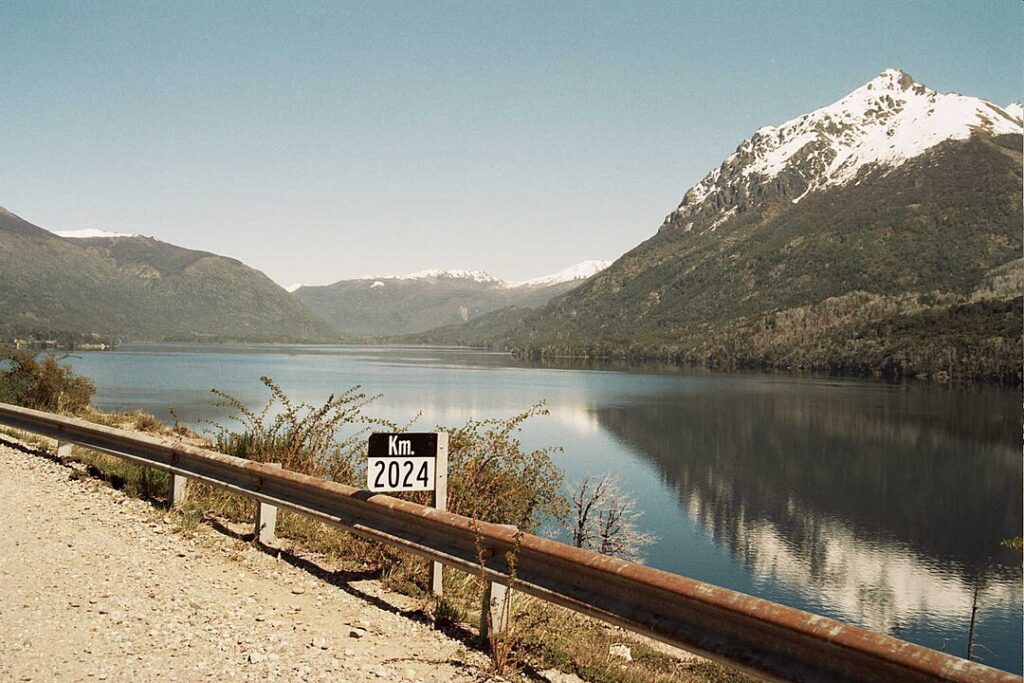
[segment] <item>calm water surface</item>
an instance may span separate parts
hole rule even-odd
[[[423,431],[476,418],[510,416],[543,399],[552,413],[526,424],[523,436],[526,447],[563,446],[556,459],[570,482],[590,473],[615,473],[643,509],[642,527],[659,538],[645,553],[648,565],[854,623],[963,656],[975,587],[979,590],[978,660],[1020,673],[1022,656],[1021,557],[998,546],[1001,539],[1022,534],[1021,392],[989,389],[954,391],[933,387],[817,379],[527,367],[503,354],[450,349],[233,345],[137,345],[112,352],[82,354],[72,363],[97,381],[96,403],[104,409],[143,409],[169,420],[172,411],[185,423],[225,419],[224,411],[212,407],[211,387],[223,389],[255,407],[267,399],[258,377],[271,375],[293,399],[316,403],[357,383],[382,396],[373,413],[404,421],[422,412],[417,425]]]

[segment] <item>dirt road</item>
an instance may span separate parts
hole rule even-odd
[[[487,678],[485,657],[402,612],[415,606],[407,599],[385,593],[375,581],[353,581],[340,588],[245,543],[203,527],[187,535],[164,512],[89,478],[76,478],[67,466],[0,444],[0,681],[200,681],[205,680],[276,681],[479,681]]]

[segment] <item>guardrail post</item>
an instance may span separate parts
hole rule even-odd
[[[481,637],[485,642],[489,640],[492,634],[500,634],[505,632],[508,628],[511,610],[512,596],[511,589],[505,585],[485,578],[485,584],[482,605],[480,633]],[[500,525],[515,532],[517,528],[513,525]]]
[[[433,501],[433,508],[446,511],[447,497],[448,459],[449,436],[447,432],[438,432],[437,449],[435,465],[435,483]],[[431,564],[430,575],[431,593],[439,599],[443,594],[443,564],[434,560]]]
[[[259,504],[255,524],[255,531],[258,542],[263,545],[270,545],[276,540],[275,533],[277,514],[278,510],[277,507],[260,501]],[[264,463],[270,467],[281,468],[281,463]]]
[[[502,584],[487,580],[483,598],[480,633],[482,639],[487,642],[492,634],[500,634],[505,632],[508,626],[509,614],[511,610],[511,596],[507,587]]]
[[[73,444],[70,442],[58,440],[57,443],[56,456],[60,461],[71,457]]]
[[[186,477],[172,473],[169,489],[168,496],[170,507],[175,508],[179,508],[183,506],[186,501],[188,492],[188,480]]]

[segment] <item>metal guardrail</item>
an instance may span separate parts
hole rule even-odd
[[[353,533],[471,573],[481,572],[479,547],[488,549],[482,572],[498,584],[509,584],[506,552],[518,545],[513,589],[654,638],[771,681],[892,681],[1021,682],[1021,677],[865,629],[694,580],[528,534],[519,534],[508,527],[479,521],[379,494],[195,447],[42,412],[0,403],[0,424],[93,449],[216,486],[340,526]]]

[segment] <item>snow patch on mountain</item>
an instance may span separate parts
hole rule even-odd
[[[521,281],[509,281],[497,278],[484,271],[478,270],[446,269],[432,269],[414,272],[404,275],[371,275],[358,279],[374,281],[371,287],[378,288],[384,286],[388,280],[437,280],[441,279],[460,280],[469,280],[484,284],[489,284],[503,288],[535,287],[548,286],[585,279],[608,267],[610,262],[604,260],[592,259],[580,262],[555,273]]]
[[[395,276],[399,279],[460,279],[471,280],[482,283],[500,283],[500,280],[483,271],[475,270],[447,269],[430,269],[412,273],[402,276]]]
[[[97,238],[126,237],[135,237],[139,235],[127,233],[112,232],[93,228],[94,229],[86,229],[63,231],[57,231],[54,233],[60,237],[74,239]]]
[[[589,278],[611,265],[609,261],[596,259],[589,259],[581,262],[550,275],[543,276],[523,281],[509,282],[505,285],[511,288],[522,287],[528,287],[547,286]]]
[[[699,214],[713,230],[724,222],[716,219],[730,211],[743,211],[745,203],[755,203],[768,192],[785,191],[795,204],[810,192],[855,181],[861,171],[872,165],[890,170],[947,140],[964,140],[978,130],[994,134],[1021,134],[1021,107],[1018,103],[1005,109],[980,98],[934,92],[898,69],[889,69],[837,102],[776,126],[763,126],[720,165],[686,193],[677,210],[666,219],[666,224],[680,217],[693,221]]]
[[[1012,102],[1004,108],[1007,114],[1008,114],[1019,122],[1024,118],[1024,103],[1018,102]]]

